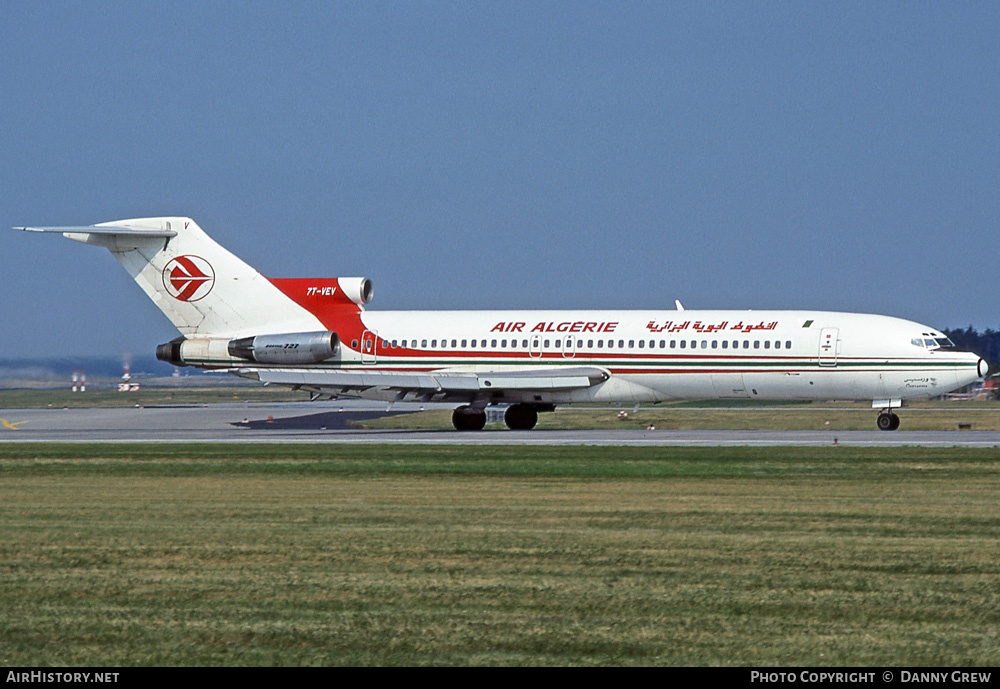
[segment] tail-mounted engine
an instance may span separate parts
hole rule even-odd
[[[367,304],[373,299],[373,285],[370,279],[364,278],[337,278],[338,283],[345,296],[351,301],[360,306]]]
[[[231,356],[260,363],[285,364],[303,364],[318,363],[334,357],[339,350],[339,337],[333,331],[255,336],[231,340],[228,345],[228,351]]]
[[[228,340],[220,338],[178,338],[168,343],[159,345],[156,350],[157,359],[179,366],[193,365],[209,367],[228,367],[247,362],[285,365],[314,364],[333,358],[338,354],[340,343],[337,333],[330,331],[262,335]]]

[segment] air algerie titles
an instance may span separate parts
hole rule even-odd
[[[580,333],[589,332],[593,333],[614,332],[619,322],[590,322],[578,321],[566,322],[538,322],[528,331],[524,330],[526,323],[522,322],[500,322],[491,328],[490,332],[515,333],[531,332],[554,333]]]

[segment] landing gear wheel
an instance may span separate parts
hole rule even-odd
[[[486,424],[487,416],[485,410],[476,410],[466,404],[457,408],[453,411],[452,420],[454,427],[458,430],[471,430],[475,431],[482,430]]]
[[[504,420],[509,429],[514,430],[530,430],[536,426],[538,419],[538,414],[535,408],[526,404],[517,404],[507,408],[504,415]]]
[[[893,431],[898,429],[900,424],[900,418],[895,414],[890,411],[880,413],[877,420],[877,426],[879,430],[886,431]]]

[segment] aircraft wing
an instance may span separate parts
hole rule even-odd
[[[541,369],[477,372],[442,371],[418,372],[312,369],[276,369],[250,368],[234,369],[229,372],[268,384],[287,386],[307,390],[320,395],[357,397],[367,392],[394,393],[400,400],[410,394],[414,399],[441,401],[459,400],[466,401],[488,398],[505,391],[529,392],[536,391],[543,393],[587,388],[605,381],[610,377],[610,373],[598,367],[566,367]]]

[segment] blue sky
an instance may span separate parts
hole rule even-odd
[[[268,277],[363,275],[375,281],[374,309],[671,308],[678,298],[689,308],[804,308],[887,313],[942,327],[1000,327],[994,292],[1000,199],[1000,8],[996,2],[170,2],[12,2],[0,3],[0,225],[92,224],[131,216],[186,215]],[[106,251],[61,239],[0,229],[0,356],[148,353],[177,334]]]

